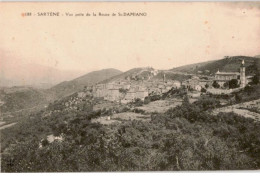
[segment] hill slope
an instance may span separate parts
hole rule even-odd
[[[215,60],[213,61],[202,62],[200,63],[190,64],[174,68],[169,71],[180,72],[193,73],[197,72],[198,68],[202,67],[213,62],[215,62]]]
[[[37,89],[29,87],[14,87],[10,88],[1,88],[0,91],[0,99],[2,103],[0,107],[0,111],[3,113],[9,112],[13,112],[18,111],[23,109],[32,108],[43,104],[47,104],[50,99],[51,99],[50,94],[49,94],[44,90]]]
[[[172,69],[171,70],[171,71],[182,72],[192,73],[194,74],[199,72],[197,71],[201,71],[205,73],[206,73],[206,70],[208,70],[207,74],[213,74],[218,71],[218,68],[221,71],[235,72],[239,71],[240,65],[242,60],[246,61],[245,62],[246,69],[246,73],[247,75],[251,75],[255,74],[260,71],[260,59],[255,57],[241,56],[235,56],[231,57],[227,57],[223,59],[219,60],[217,60],[195,64],[179,67]]]
[[[54,93],[58,98],[69,95],[76,92],[81,90],[86,86],[92,85],[101,81],[108,79],[113,76],[118,75],[123,72],[115,69],[102,69],[104,70],[94,71],[89,73],[70,81],[66,81],[59,84],[55,86],[50,89],[50,92]]]
[[[260,55],[257,55],[253,57],[260,58]]]
[[[98,82],[101,83],[107,83],[117,80],[122,79],[120,80],[124,79],[127,79],[127,77],[131,77],[129,78],[132,79],[132,77],[139,75],[139,73],[143,71],[145,69],[143,68],[135,68],[131,69],[127,71],[120,74],[114,76],[105,80]]]
[[[18,111],[24,109],[35,107],[43,104],[47,104],[55,100],[66,96],[81,90],[86,86],[91,85],[121,73],[121,71],[114,69],[105,69],[103,70],[91,72],[87,74],[77,78],[71,81],[66,81],[59,84],[51,88],[46,90],[29,87],[22,86],[18,87],[19,86],[13,87],[6,87],[0,88],[0,109],[2,113]]]
[[[142,68],[134,68],[127,71],[123,73],[110,78],[100,82],[98,82],[102,84],[109,83],[115,81],[124,81],[129,80],[138,82],[143,80],[162,81],[164,78],[164,74],[167,81],[168,80],[175,80],[182,81],[187,79],[191,77],[190,75],[181,74],[168,70],[157,70],[151,67],[146,67]]]

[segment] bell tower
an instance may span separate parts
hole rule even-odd
[[[243,59],[240,67],[240,87],[245,87],[246,85],[245,69],[244,61]]]

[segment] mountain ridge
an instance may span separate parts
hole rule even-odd
[[[10,112],[19,110],[29,108],[36,105],[49,103],[53,101],[67,96],[81,90],[86,86],[91,85],[109,77],[121,73],[121,71],[114,69],[104,69],[102,70],[94,71],[81,76],[70,81],[65,81],[54,86],[48,89],[39,89],[34,87],[26,86],[0,87],[0,101],[5,102],[0,108],[1,112]]]
[[[226,57],[222,59],[218,60],[210,61],[187,65],[175,68],[168,70],[157,70],[153,68],[149,67],[144,67],[134,68],[129,70],[125,72],[115,69],[111,68],[94,71],[83,75],[69,81],[65,81],[58,84],[54,86],[49,89],[44,90],[36,89],[38,91],[42,92],[39,96],[35,96],[35,101],[42,101],[36,99],[44,97],[47,98],[49,102],[58,99],[62,98],[77,92],[82,91],[85,87],[101,83],[105,84],[111,82],[118,80],[126,80],[141,81],[144,79],[151,79],[162,80],[165,74],[166,79],[172,79],[182,81],[190,78],[190,75],[194,74],[198,74],[198,70],[199,71],[203,72],[199,74],[212,75],[219,69],[221,71],[238,71],[242,60],[245,60],[246,71],[246,75],[250,75],[259,74],[260,70],[260,58],[255,57],[243,56],[234,56],[230,57]],[[35,94],[35,90],[33,93]],[[32,97],[32,101],[34,100]],[[42,102],[46,102],[45,100]]]
[[[99,82],[107,79],[111,77],[119,74],[123,72],[121,71],[116,69],[110,68],[106,69],[104,69],[96,71],[91,72],[74,79],[70,81],[65,81],[58,84],[50,88],[49,91],[54,92],[59,98],[64,96],[69,95],[78,91],[82,90],[85,86],[89,86]]]
[[[172,71],[189,73],[194,74],[200,73],[212,75],[219,70],[220,71],[239,72],[240,65],[242,60],[246,61],[245,62],[246,70],[246,74],[249,75],[253,75],[260,72],[260,59],[256,57],[244,56],[231,56],[229,57],[224,57],[223,59],[210,61],[187,65],[170,69]]]

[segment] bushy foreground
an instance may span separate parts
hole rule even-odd
[[[54,113],[51,117],[38,117],[19,124],[16,128],[5,129],[2,133],[3,138],[6,144],[4,153],[2,156],[2,172],[54,172],[89,171],[151,171],[194,170],[227,170],[250,169],[260,169],[260,123],[231,113],[220,114],[216,117],[201,110],[205,107],[200,104],[190,104],[184,101],[183,105],[170,110],[162,114],[151,114],[151,121],[146,122],[142,121],[127,121],[121,124],[106,126],[91,123],[91,118],[96,118],[97,114],[90,108],[86,108],[85,111],[75,111]],[[55,141],[51,143],[44,139],[48,133],[63,137],[63,141]],[[42,141],[42,147],[39,148],[40,141]]]

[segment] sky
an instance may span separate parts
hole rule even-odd
[[[159,69],[168,69],[188,64],[218,59],[228,56],[243,55],[252,56],[260,54],[260,2],[251,3],[221,2],[216,3],[210,2],[187,2],[183,3],[177,2],[170,3],[165,2],[127,3],[118,2],[114,3],[40,3],[0,3],[0,56],[0,60],[2,64],[10,62],[20,64],[25,63],[42,65],[62,70],[76,70],[86,72],[108,68],[113,68],[125,71],[133,68],[150,66]],[[73,13],[110,13],[137,12],[146,13],[147,16],[131,17],[127,16],[105,17],[98,16],[94,17],[69,17],[65,15],[66,12]],[[41,12],[59,12],[65,16],[56,17],[52,16],[23,16],[23,12],[30,12],[34,14]],[[9,69],[15,74],[19,74],[17,69]]]

